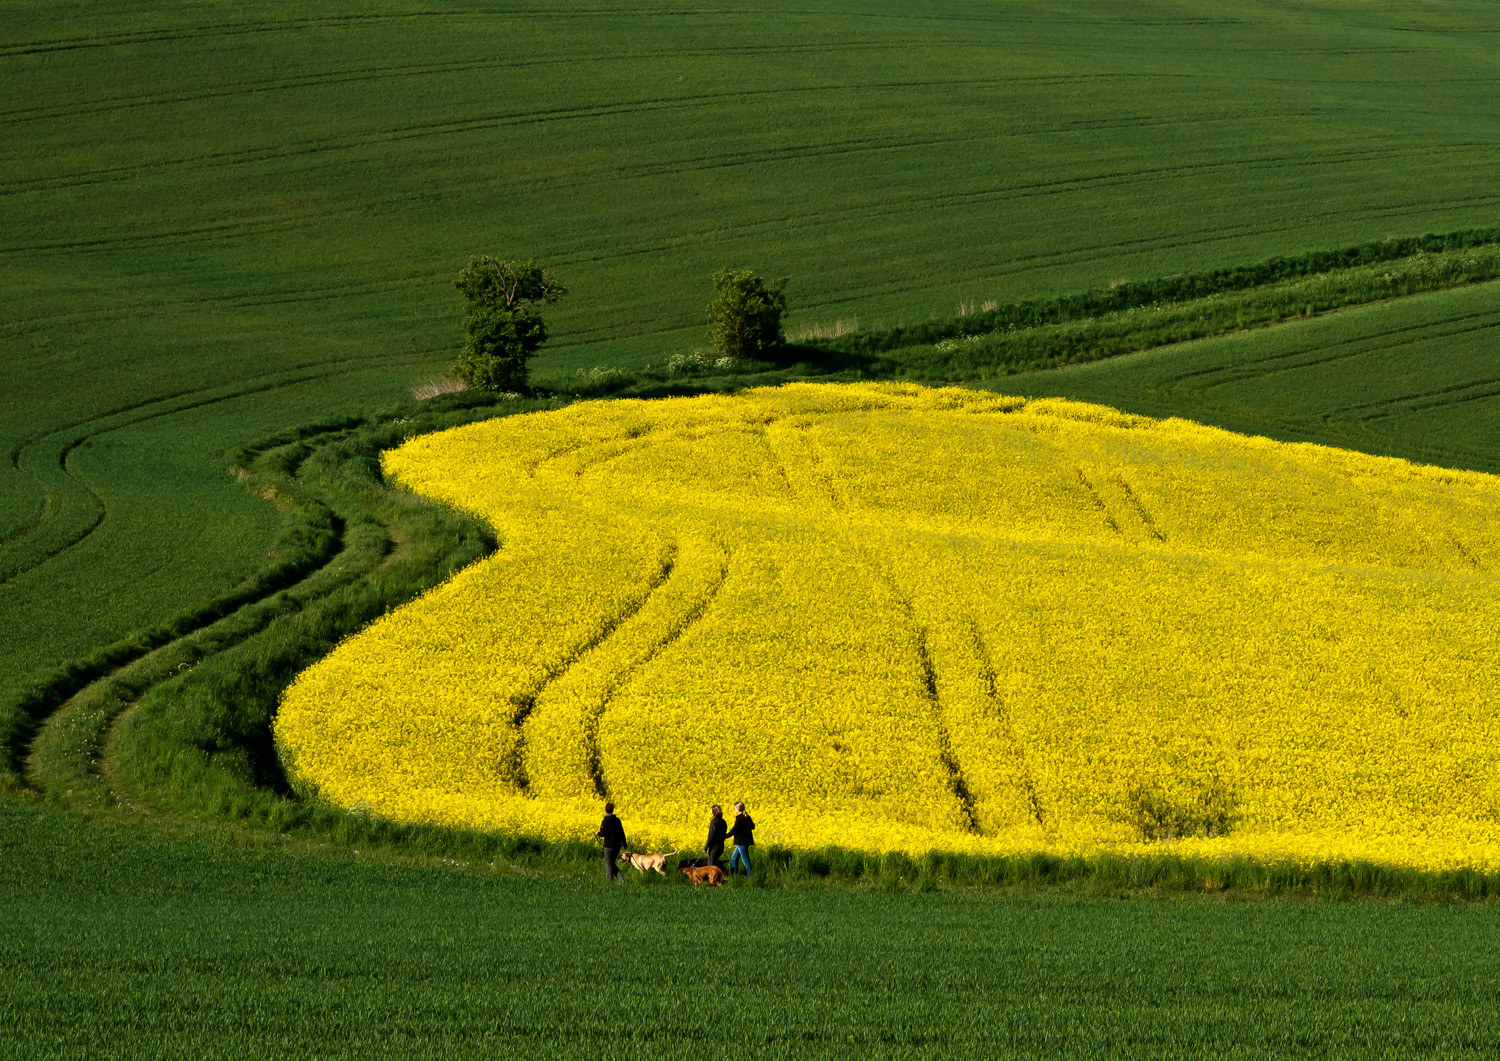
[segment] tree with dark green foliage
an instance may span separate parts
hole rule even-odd
[[[736,272],[721,268],[712,275],[717,294],[708,307],[712,343],[716,350],[729,357],[749,358],[784,341],[781,320],[786,308],[784,289],[788,279],[784,277],[768,282],[751,270]]]
[[[493,391],[527,391],[527,360],[547,339],[547,329],[536,307],[557,302],[567,292],[550,269],[544,269],[533,260],[503,260],[487,256],[474,256],[453,282],[470,302],[465,318],[466,338],[463,350],[450,371],[477,389]]]

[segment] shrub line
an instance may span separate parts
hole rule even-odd
[[[1046,299],[1025,300],[953,318],[869,332],[856,332],[810,344],[822,349],[845,354],[878,354],[913,346],[933,344],[944,339],[1079,321],[1152,305],[1187,302],[1309,277],[1427,255],[1484,247],[1500,243],[1500,226],[1375,241],[1350,247],[1270,258],[1255,264],[1118,284],[1106,289]]]

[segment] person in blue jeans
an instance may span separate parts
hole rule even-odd
[[[754,823],[747,812],[743,801],[735,804],[736,817],[733,825],[726,835],[726,839],[733,839],[734,846],[730,862],[730,873],[732,874],[736,866],[742,863],[746,877],[751,876],[751,867],[748,850],[754,843],[753,835]]]

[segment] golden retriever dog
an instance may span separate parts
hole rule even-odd
[[[621,853],[620,860],[634,867],[643,874],[649,870],[653,870],[665,877],[664,865],[668,858],[679,853],[675,850],[670,852],[652,855],[647,855],[626,851]]]
[[[697,867],[683,867],[680,871],[688,877],[695,886],[706,883],[716,887],[722,887],[725,876],[721,868],[715,865]]]

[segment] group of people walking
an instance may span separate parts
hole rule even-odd
[[[751,875],[749,848],[754,845],[753,831],[756,825],[747,812],[744,802],[738,802],[734,804],[736,816],[732,825],[726,822],[720,805],[714,804],[711,808],[704,857],[699,864],[720,866],[726,844],[732,840],[733,844],[728,874],[741,866],[746,877]],[[621,854],[628,846],[623,826],[614,812],[614,804],[610,802],[605,804],[605,816],[596,835],[603,843],[607,880],[622,880],[618,863]]]

